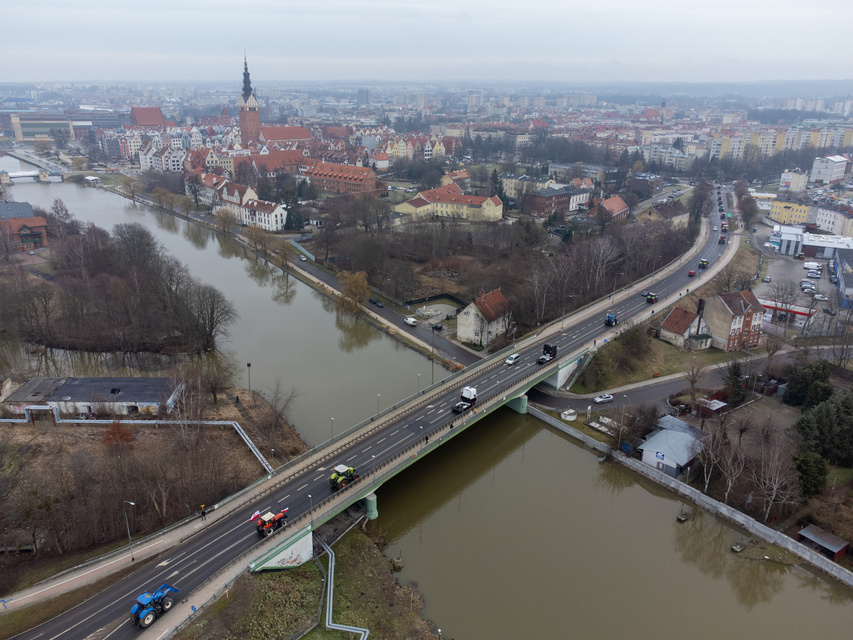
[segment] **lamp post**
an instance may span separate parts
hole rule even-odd
[[[271,458],[273,461],[274,463],[274,455],[275,449],[273,448],[271,448]]]
[[[625,274],[623,273],[625,272],[621,272],[617,274],[616,274],[614,278],[614,284],[613,291],[611,295],[615,294],[616,285],[619,277]]]
[[[314,551],[313,532],[314,527],[313,526],[313,502],[312,495],[308,494],[310,505],[310,523],[312,534],[311,542],[312,544],[312,558],[316,560]]]
[[[247,363],[248,381],[248,389],[251,395],[251,362]]]
[[[333,440],[334,436],[334,419],[333,416],[330,420],[331,424],[331,437]]]
[[[417,374],[417,391],[419,394],[420,390],[420,380],[421,374]]]
[[[432,373],[432,380],[431,384],[434,384],[434,372],[435,352],[435,348],[434,344],[435,336],[435,331],[433,331],[432,334],[432,355],[431,359]]]
[[[380,400],[381,396],[378,392],[377,395],[377,416],[379,415],[380,411]]]
[[[135,559],[133,553],[132,540],[129,527],[129,522],[127,514],[126,507],[123,507],[126,521],[127,533],[128,531],[129,544],[131,555],[131,559],[132,563]],[[123,502],[126,504],[130,504],[131,506],[135,506],[135,502],[124,500]]]

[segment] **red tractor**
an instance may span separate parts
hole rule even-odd
[[[255,512],[249,520],[256,523],[259,536],[264,537],[270,536],[277,530],[283,527],[286,522],[288,508],[287,508],[276,514],[269,512],[261,515],[259,511]]]

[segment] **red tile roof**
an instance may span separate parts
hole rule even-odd
[[[744,315],[747,310],[751,308],[754,313],[764,313],[764,308],[752,291],[748,290],[738,291],[718,295],[731,312],[733,316],[739,316]]]
[[[18,234],[21,227],[25,226],[31,229],[45,228],[47,224],[45,218],[38,216],[26,218],[13,218],[0,220],[0,224],[9,225],[12,234]]]
[[[304,127],[268,126],[261,126],[261,134],[266,141],[283,141],[306,140],[311,140],[312,138],[310,130]]]
[[[476,299],[474,303],[480,312],[488,322],[492,322],[508,313],[509,309],[509,302],[502,292],[498,288]]]
[[[627,206],[621,198],[620,196],[614,196],[603,201],[602,204],[609,213],[615,215],[627,210]]]
[[[667,316],[661,326],[661,329],[670,331],[679,335],[684,335],[690,327],[698,318],[698,314],[688,310],[676,306]]]
[[[131,117],[132,123],[138,126],[149,127],[166,126],[166,123],[159,107],[132,107],[131,112]]]

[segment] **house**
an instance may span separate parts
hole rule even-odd
[[[660,339],[682,349],[687,349],[693,351],[710,349],[712,339],[707,324],[701,316],[689,310],[676,307],[670,311],[660,327]]]
[[[46,230],[47,224],[45,218],[38,216],[33,216],[33,207],[27,203],[0,203],[0,251],[23,252],[48,247],[48,242]]]
[[[319,162],[303,170],[300,167],[300,172],[317,190],[335,193],[345,193],[381,195],[388,191],[385,183],[377,180],[375,173],[372,168]]]
[[[642,452],[642,462],[674,478],[681,476],[688,468],[697,453],[701,448],[703,439],[707,435],[689,424],[672,416],[662,416],[658,422],[657,429],[638,447]]]
[[[822,554],[837,562],[846,554],[849,546],[848,542],[828,532],[813,524],[805,527],[798,532],[797,540],[804,543],[808,546],[813,548]]]
[[[199,189],[198,199],[199,203],[211,207],[218,202],[218,195],[220,190],[228,181],[224,177],[209,173],[198,173]],[[190,177],[185,178],[185,194],[193,198],[192,189],[188,184]]]
[[[241,208],[238,220],[239,224],[256,226],[267,231],[276,232],[283,230],[287,219],[288,210],[280,204],[256,199],[248,199]]]
[[[680,200],[671,200],[653,206],[652,211],[661,219],[668,222],[673,229],[686,228],[689,220],[689,211]]]
[[[250,200],[258,200],[258,196],[252,188],[232,182],[226,181],[220,188],[217,195],[217,204],[214,209],[214,213],[222,208],[229,209],[234,215],[237,220],[240,220],[243,214],[242,209],[245,204]]]
[[[38,377],[30,380],[8,395],[4,402],[14,413],[23,414],[25,406],[36,405],[55,407],[63,414],[89,413],[102,409],[115,414],[123,415],[137,413],[157,413],[162,406],[167,412],[171,410],[181,393],[182,385],[174,386],[174,382],[167,378],[78,378]]]
[[[629,209],[620,196],[613,196],[602,201],[601,203],[610,214],[613,222],[623,221],[627,219]]]
[[[462,190],[464,192],[470,188],[470,175],[468,171],[463,169],[463,170],[449,172],[442,176],[440,183],[443,186],[453,183],[457,184]]]
[[[752,291],[745,290],[722,294],[704,301],[704,318],[712,338],[712,346],[728,352],[757,347],[761,339],[761,322],[765,310]]]
[[[460,342],[475,344],[485,347],[500,336],[505,335],[510,325],[511,314],[508,300],[498,288],[488,293],[484,293],[460,311],[457,317],[457,336]]]
[[[650,198],[662,191],[663,187],[663,180],[661,176],[650,174],[636,173],[631,176],[629,191],[633,192],[641,199],[645,199]]]

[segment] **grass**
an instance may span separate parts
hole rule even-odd
[[[265,640],[269,638],[286,638],[311,624],[317,614],[323,587],[322,574],[312,562],[301,567],[279,572],[243,576],[234,584],[227,599],[222,598],[176,636],[178,640]],[[370,629],[371,638],[430,638],[429,626],[420,615],[420,598],[412,590],[400,586],[390,569],[388,561],[370,538],[356,528],[345,535],[334,547],[336,561],[333,622]],[[339,640],[342,632],[326,630],[322,623],[302,637],[312,640]],[[329,565],[324,557],[324,567]]]
[[[615,343],[603,346],[593,358],[604,358],[603,368],[604,373],[600,384],[590,385],[586,383],[583,374],[571,389],[572,393],[583,394],[594,393],[608,389],[647,380],[652,378],[681,373],[695,360],[700,366],[706,367],[741,357],[742,353],[728,353],[715,349],[699,352],[684,351],[662,341],[649,338],[649,351],[643,359],[633,364],[630,371],[618,367],[615,356]]]

